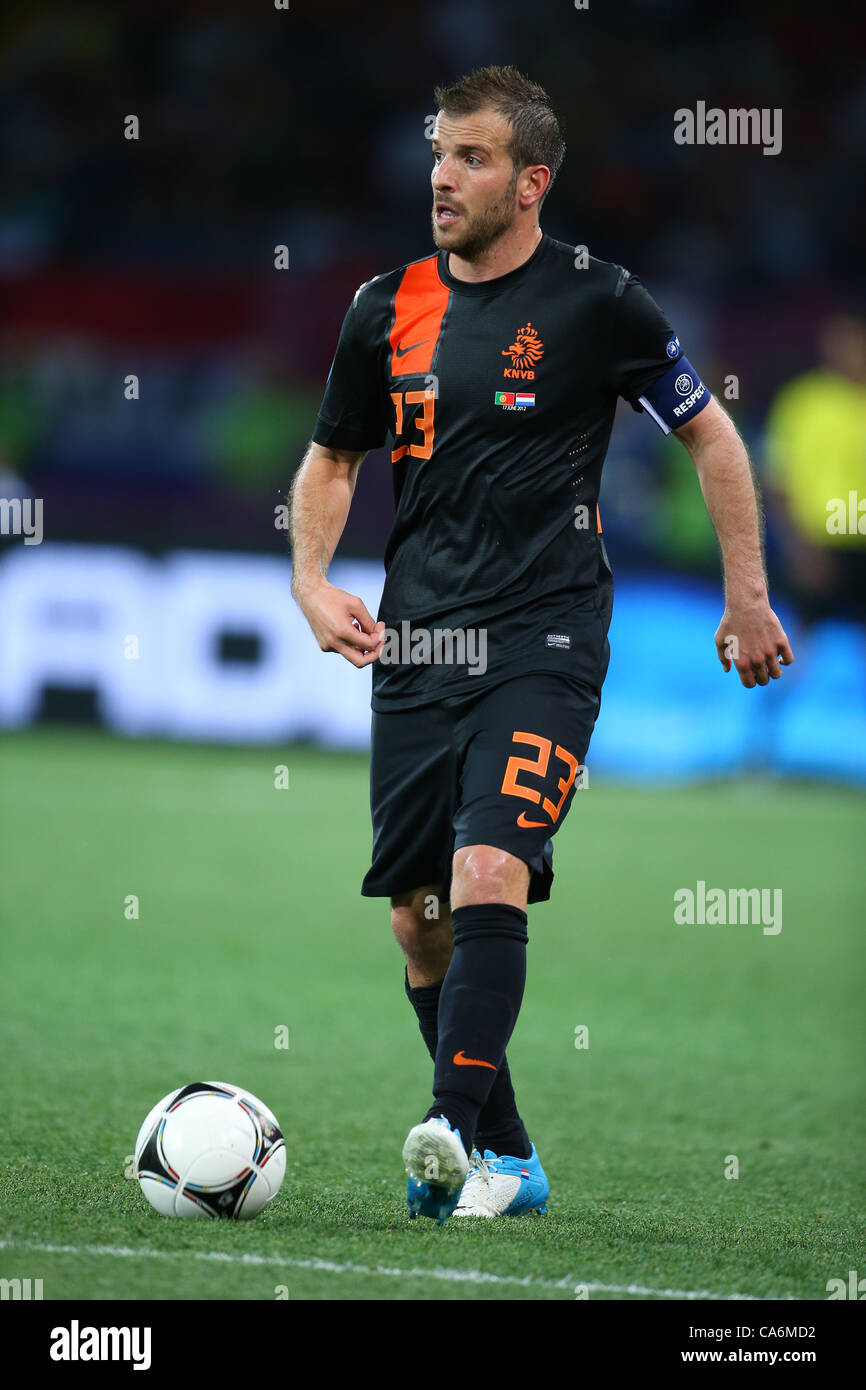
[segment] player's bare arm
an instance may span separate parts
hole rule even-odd
[[[674,431],[692,457],[709,514],[721,546],[725,588],[725,611],[714,638],[719,659],[726,673],[733,663],[744,687],[764,686],[781,675],[781,667],[794,661],[788,638],[770,605],[762,553],[760,507],[746,449],[730,417],[714,398],[691,420]]]
[[[356,667],[365,667],[377,658],[383,639],[384,623],[377,624],[360,598],[334,586],[327,580],[327,571],[348,516],[358,472],[366,453],[323,446],[312,442],[295,478],[290,495],[290,531],[293,561],[292,591],[312,630],[321,649],[341,654]]]

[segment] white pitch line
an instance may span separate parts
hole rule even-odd
[[[523,1277],[493,1274],[485,1271],[444,1268],[399,1267],[380,1265],[374,1267],[353,1263],[339,1263],[317,1258],[306,1259],[252,1254],[233,1254],[228,1252],[164,1251],[142,1248],[95,1245],[82,1246],[0,1240],[0,1249],[13,1250],[17,1249],[40,1253],[121,1258],[182,1259],[247,1266],[306,1270],[336,1274],[356,1274],[404,1279],[413,1278],[459,1283],[504,1285],[572,1291],[579,1286],[589,1291],[626,1294],[684,1300],[763,1301],[758,1296],[738,1293],[718,1294],[705,1290],[687,1290],[657,1289],[634,1284],[620,1285],[581,1280],[569,1275],[558,1281],[547,1280],[530,1275]]]

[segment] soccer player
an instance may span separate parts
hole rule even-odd
[[[733,425],[684,355],[675,331],[637,278],[623,267],[585,256],[541,231],[538,213],[565,156],[560,127],[544,90],[511,67],[487,67],[435,92],[438,113],[432,135],[433,238],[438,251],[361,285],[347,311],[310,446],[292,488],[293,591],[322,649],[373,669],[371,768],[372,862],[360,892],[391,899],[391,926],[406,958],[405,987],[434,1064],[433,1103],[404,1143],[410,1216],[497,1215],[544,1210],[549,1184],[517,1109],[506,1053],[522,1001],[526,973],[527,905],[549,899],[553,877],[551,840],[568,813],[594,726],[608,662],[612,580],[597,510],[601,472],[619,396],[679,437],[693,460],[723,556],[726,607],[714,639],[724,670],[734,665],[744,686],[766,685],[793,658],[784,632],[769,603],[762,556],[759,510],[747,454]],[[386,579],[377,621],[359,598],[328,583],[327,570],[346,521],[361,462],[390,435],[397,514],[385,554]],[[674,679],[688,657],[671,633],[665,660]]]

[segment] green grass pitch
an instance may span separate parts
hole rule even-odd
[[[43,1280],[44,1298],[354,1299],[572,1299],[581,1284],[590,1298],[668,1298],[673,1295],[825,1298],[827,1280],[866,1270],[864,1234],[863,797],[853,790],[751,781],[675,790],[631,790],[592,778],[557,837],[554,899],[530,911],[529,983],[509,1053],[522,1111],[553,1184],[547,1216],[488,1222],[408,1223],[400,1152],[405,1133],[427,1108],[432,1069],[403,993],[401,957],[389,931],[386,903],[359,897],[369,844],[366,759],[299,748],[239,750],[124,742],[95,733],[49,730],[0,739],[3,915],[0,1275]],[[160,1219],[122,1170],[143,1116],[164,1092],[195,1079],[223,1079],[247,1086],[275,1110],[286,1134],[289,1167],[279,1198],[251,1224]],[[759,926],[676,926],[672,894],[702,879],[710,886],[782,888],[783,930],[766,936]],[[289,790],[274,788],[275,766],[289,766]],[[575,1048],[575,1028],[588,1027],[589,1047]],[[139,898],[138,920],[124,916],[130,894]],[[730,1155],[739,1161],[738,1179],[724,1177]],[[274,1047],[279,1028],[288,1028],[289,1048]]]

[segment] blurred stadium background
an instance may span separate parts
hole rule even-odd
[[[797,664],[775,687],[749,699],[719,674],[711,638],[721,610],[715,542],[686,452],[622,405],[602,487],[602,518],[618,584],[612,666],[590,762],[621,777],[676,778],[756,769],[866,780],[866,534],[827,532],[828,502],[866,499],[866,351],[863,170],[866,123],[865,21],[854,9],[822,29],[811,10],[778,3],[701,6],[681,0],[633,0],[581,10],[553,0],[471,0],[412,7],[386,0],[372,8],[334,0],[279,10],[163,0],[141,9],[102,5],[12,7],[3,26],[0,399],[0,497],[43,499],[42,545],[0,536],[0,723],[14,727],[44,720],[100,721],[123,733],[249,741],[311,737],[329,745],[366,746],[368,676],[318,652],[289,596],[283,499],[311,430],[343,312],[359,282],[431,250],[426,125],[434,83],[486,61],[515,61],[548,87],[565,123],[569,155],[542,219],[545,231],[637,271],[666,310],[691,358],[731,411],[750,447],[765,491],[772,594],[797,649]],[[367,458],[334,575],[376,605],[393,505],[386,452]],[[673,142],[673,111],[698,102],[783,109],[783,152],[767,156],[755,147],[686,147]],[[288,247],[289,269],[274,269],[274,246]],[[124,139],[126,116],[139,117],[140,138]],[[139,400],[125,396],[129,373],[139,377]]]

